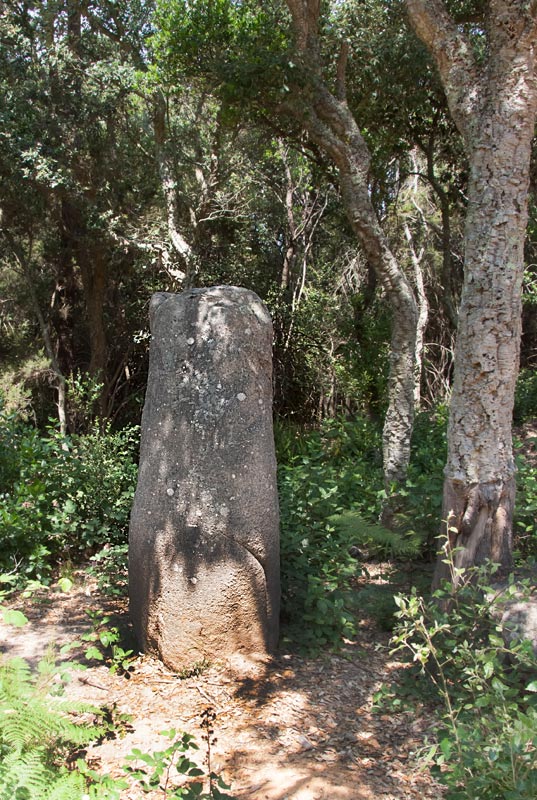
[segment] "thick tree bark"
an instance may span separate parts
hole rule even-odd
[[[527,221],[530,154],[537,107],[537,82],[535,66],[537,39],[537,9],[534,3],[511,0],[491,0],[486,23],[488,50],[483,65],[475,62],[471,44],[450,19],[441,0],[406,0],[412,24],[435,57],[454,120],[464,139],[470,166],[470,175],[465,236],[465,269],[455,356],[454,383],[450,411],[443,515],[448,552],[456,549],[452,561],[459,568],[494,560],[507,570],[511,565],[515,470],[512,448],[512,417],[521,332],[521,299],[524,264],[523,249]],[[438,586],[442,579],[452,577],[443,553],[439,558],[433,586]]]
[[[405,477],[410,455],[410,442],[414,418],[414,378],[416,331],[418,315],[416,302],[412,288],[389,247],[370,199],[368,179],[370,162],[370,155],[357,123],[349,109],[345,97],[344,82],[346,47],[342,49],[337,71],[337,97],[328,90],[321,74],[321,60],[318,34],[319,0],[286,0],[293,19],[297,50],[307,81],[307,87],[301,87],[284,107],[285,113],[292,115],[304,128],[310,137],[329,157],[337,168],[343,204],[353,229],[370,265],[375,271],[384,289],[392,314],[392,329],[388,394],[388,408],[384,424],[383,445],[384,478],[388,492]]]
[[[169,150],[166,119],[166,100],[161,90],[156,90],[153,99],[153,131],[160,179],[165,203],[168,233],[172,246],[181,259],[184,265],[184,269],[178,276],[185,288],[190,285],[192,268],[192,248],[180,232],[178,225],[178,208],[176,180],[173,163]]]

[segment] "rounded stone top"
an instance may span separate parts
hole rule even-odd
[[[171,304],[182,306],[192,300],[207,306],[223,307],[228,306],[238,306],[242,309],[248,309],[261,325],[272,326],[271,317],[266,307],[257,294],[247,288],[227,285],[205,287],[188,289],[180,293],[157,292],[152,296],[149,309],[151,330],[153,329],[165,307],[168,312]]]

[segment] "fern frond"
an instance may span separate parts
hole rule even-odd
[[[13,752],[4,759],[0,767],[0,800],[12,800],[18,796],[28,798],[28,800],[40,800],[50,783],[52,776],[52,771],[43,763],[42,756],[38,750],[34,750],[28,753],[22,754]]]
[[[379,524],[372,523],[363,519],[355,511],[347,511],[330,517],[330,523],[347,539],[349,543],[368,551],[369,555],[380,555],[403,558],[412,558],[419,555],[422,541],[413,531],[408,533],[390,530]]]
[[[86,779],[79,771],[71,772],[58,765],[64,758],[66,750],[85,745],[102,735],[105,731],[104,727],[76,719],[84,712],[99,717],[100,710],[85,703],[74,703],[48,693],[38,674],[34,675],[26,662],[21,659],[11,659],[0,662],[0,800],[13,800],[16,796],[28,800],[79,800],[86,791]]]
[[[94,725],[84,724],[70,719],[68,715],[75,713],[89,713],[98,714],[98,709],[88,705],[71,703],[47,696],[41,697],[39,693],[24,683],[17,685],[16,681],[11,683],[9,693],[5,689],[0,679],[0,742],[20,753],[35,746],[48,747],[58,742],[75,745],[86,744],[103,734],[104,729]]]
[[[64,771],[58,776],[56,776],[52,786],[41,796],[42,800],[80,800],[87,791],[85,779],[79,772],[75,771],[72,772]]]

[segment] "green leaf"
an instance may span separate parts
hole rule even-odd
[[[101,661],[104,660],[103,654],[101,652],[97,647],[91,646],[85,651],[85,655],[88,660],[97,660]]]
[[[491,661],[487,661],[483,666],[483,670],[484,676],[487,679],[491,677],[493,675],[494,671],[494,665]]]
[[[440,749],[447,760],[450,758],[452,746],[451,741],[447,738],[443,738],[439,743]]]
[[[2,616],[5,623],[17,627],[22,627],[29,622],[27,618],[22,612],[16,610],[8,609],[2,609]]]
[[[76,510],[76,506],[74,502],[70,499],[67,499],[64,505],[64,510],[66,514],[71,514],[75,512]]]

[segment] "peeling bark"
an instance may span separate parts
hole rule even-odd
[[[508,570],[511,566],[512,520],[515,492],[515,467],[512,448],[512,415],[520,349],[524,241],[527,222],[530,154],[537,110],[536,48],[537,44],[537,8],[533,3],[510,0],[491,0],[485,26],[489,46],[483,64],[476,64],[469,41],[451,20],[440,0],[406,0],[408,12],[416,31],[430,49],[439,70],[453,118],[464,139],[470,170],[465,238],[464,276],[455,359],[454,383],[450,411],[443,519],[448,550],[462,548],[453,558],[463,567],[492,559]],[[439,557],[434,586],[447,576],[443,556]]]

